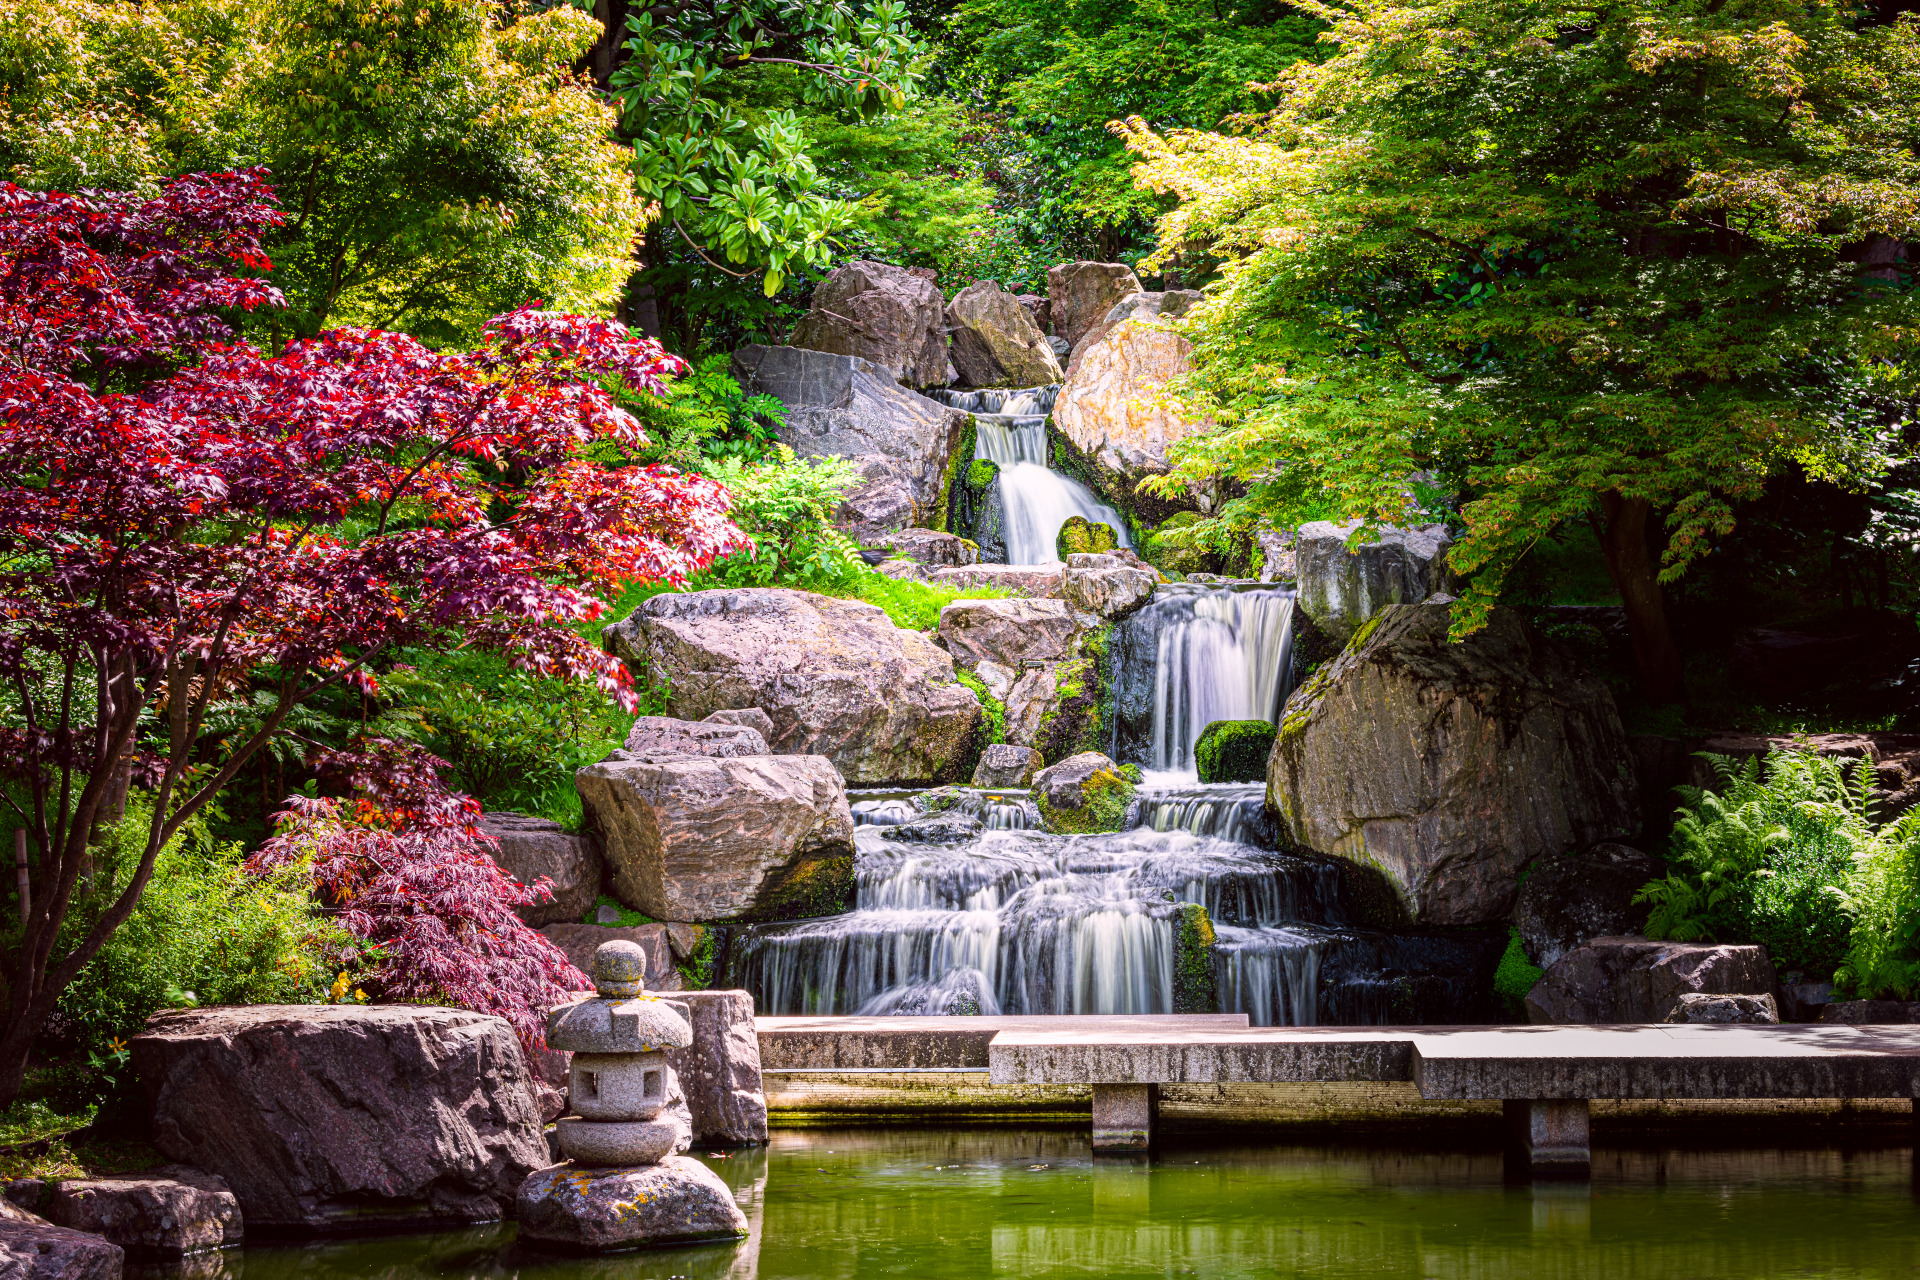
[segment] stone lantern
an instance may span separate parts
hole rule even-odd
[[[633,942],[618,939],[599,946],[592,965],[597,995],[548,1012],[548,1047],[572,1053],[568,1083],[569,1115],[556,1123],[556,1141],[569,1162],[533,1174],[520,1186],[518,1205],[521,1239],[592,1251],[743,1238],[748,1222],[721,1179],[700,1162],[672,1154],[680,1131],[663,1115],[671,1090],[671,1068],[663,1050],[692,1045],[691,1025],[676,1006],[644,993],[644,952]]]

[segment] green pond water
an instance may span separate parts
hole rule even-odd
[[[582,1260],[550,1257],[515,1245],[512,1225],[453,1233],[380,1237],[320,1245],[252,1247],[201,1272],[244,1280],[669,1280],[797,1280],[804,1277],[1367,1277],[1372,1279],[1689,1280],[1706,1277],[1920,1277],[1920,1213],[1910,1149],[1598,1149],[1590,1186],[1509,1184],[1498,1153],[1272,1145],[1171,1145],[1149,1164],[1092,1159],[1084,1132],[978,1129],[778,1131],[770,1148],[706,1161],[735,1189],[755,1232],[747,1243]]]

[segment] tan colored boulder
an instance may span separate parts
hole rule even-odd
[[[708,922],[814,916],[843,911],[852,889],[853,823],[842,780],[830,761],[818,754],[720,758],[693,757],[614,759],[578,771],[575,782],[603,837],[615,895],[650,916],[679,921]]]
[[[1124,298],[1143,291],[1136,274],[1123,264],[1076,261],[1053,266],[1048,273],[1049,316],[1053,333],[1061,338],[1072,348],[1086,332],[1100,322],[1112,308]]]
[[[1075,656],[1086,627],[1066,602],[1054,599],[1004,599],[957,599],[941,609],[938,633],[957,663],[970,668],[991,661],[1018,672],[1033,663],[1051,663]]]
[[[638,716],[623,744],[623,750],[633,755],[695,755],[721,757],[771,754],[764,736],[757,727],[708,719],[696,722],[679,720],[668,716]]]
[[[1198,290],[1174,290],[1162,292],[1146,292],[1131,294],[1123,298],[1096,323],[1085,332],[1074,346],[1064,367],[1068,377],[1076,372],[1085,353],[1125,321],[1136,318],[1148,322],[1173,319],[1184,315],[1204,297]]]
[[[896,266],[861,260],[835,268],[815,290],[811,310],[791,332],[789,346],[865,358],[908,387],[944,386],[953,380],[947,354],[942,295],[933,280]]]
[[[1188,371],[1191,345],[1185,337],[1137,318],[1123,321],[1076,356],[1077,365],[1062,388],[1054,408],[1054,425],[1080,452],[1127,487],[1141,477],[1167,471],[1167,448],[1206,425],[1181,413],[1167,397],[1167,383]]]
[[[966,566],[978,563],[980,558],[978,546],[966,539],[954,534],[920,528],[909,528],[880,540],[879,545],[887,547],[899,557],[927,566]]]
[[[853,785],[961,781],[971,754],[973,728],[980,714],[978,700],[955,677],[952,657],[920,633],[899,628],[877,606],[788,589],[746,588],[658,595],[602,634],[609,648],[645,678],[664,679],[670,690],[668,711],[690,721],[728,707],[757,707],[767,712],[775,729],[768,746],[774,753],[824,755]]]
[[[1638,788],[1617,709],[1607,685],[1581,668],[1567,648],[1536,633],[1512,610],[1495,609],[1486,627],[1456,645],[1448,640],[1449,606],[1438,602],[1389,606],[1288,700],[1267,767],[1267,802],[1297,845],[1379,869],[1417,922],[1461,926],[1505,920],[1514,905],[1519,874],[1532,860],[1632,832],[1638,822]]]
[[[1062,595],[1064,566],[1059,564],[1033,565],[1011,565],[992,563],[983,563],[964,567],[942,567],[924,575],[925,581],[959,590],[986,587],[1004,590],[1015,596],[1034,598],[1054,598]]]
[[[1013,295],[991,280],[978,280],[956,295],[947,306],[947,321],[952,334],[952,360],[959,382],[971,387],[1030,387],[1060,382],[1063,375],[1057,357],[1026,307]]]

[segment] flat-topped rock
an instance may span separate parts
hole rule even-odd
[[[711,716],[701,721],[690,721],[661,716],[641,716],[636,719],[623,744],[623,750],[634,755],[689,755],[723,758],[770,755],[768,743],[760,730],[752,725],[714,721]]]
[[[521,1187],[517,1204],[521,1240],[593,1252],[744,1239],[748,1233],[748,1222],[723,1181],[697,1160],[674,1155],[653,1166],[622,1169],[582,1169],[562,1164],[535,1174]]]
[[[490,856],[522,884],[531,884],[544,876],[551,880],[551,900],[518,908],[515,913],[526,923],[535,927],[559,921],[578,921],[598,898],[604,867],[596,842],[590,837],[572,833],[553,821],[515,813],[489,812],[482,815],[481,830],[498,842]]]
[[[122,1280],[126,1252],[100,1236],[47,1224],[18,1209],[9,1214],[0,1214],[0,1280]]]
[[[1015,596],[1038,598],[1058,598],[1063,590],[1064,563],[1055,562],[1041,565],[1010,565],[995,563],[982,563],[963,567],[949,566],[932,570],[921,580],[959,590],[985,587],[1002,589]]]
[[[1627,936],[1595,937],[1554,962],[1524,999],[1530,1022],[1549,1025],[1659,1022],[1668,1016],[1683,994],[1734,995],[1773,991],[1776,975],[1764,948],[1758,946],[1675,942]]]
[[[222,1179],[190,1167],[173,1165],[149,1173],[63,1180],[51,1186],[45,1198],[44,1217],[59,1226],[100,1235],[140,1259],[170,1259],[201,1252],[237,1246],[242,1242],[243,1224],[239,1202]]]

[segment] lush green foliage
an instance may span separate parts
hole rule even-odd
[[[775,397],[764,393],[748,396],[730,372],[730,356],[721,352],[702,359],[685,376],[667,385],[662,395],[639,395],[632,408],[653,443],[643,454],[645,461],[666,463],[703,472],[720,459],[732,459],[745,466],[761,462],[772,449],[775,428],[785,422],[786,406]]]
[[[0,157],[26,186],[152,189],[161,178],[185,172],[266,165],[277,183],[289,220],[267,244],[291,312],[262,322],[310,334],[330,321],[403,328],[436,343],[471,335],[488,316],[537,298],[562,309],[594,311],[623,287],[642,208],[610,133],[615,117],[568,70],[599,31],[590,17],[565,6],[516,17],[486,0],[168,0],[144,4],[8,0],[0,9]]]
[[[1257,782],[1265,780],[1268,755],[1275,735],[1275,725],[1263,720],[1214,721],[1205,726],[1195,746],[1195,762],[1200,781],[1204,783],[1225,782]]]
[[[1779,969],[1800,969],[1822,976],[1834,973],[1847,953],[1850,929],[1845,892],[1858,858],[1870,855],[1877,838],[1869,813],[1872,773],[1865,763],[1831,760],[1799,752],[1781,752],[1739,763],[1725,757],[1705,755],[1719,778],[1718,791],[1681,787],[1683,802],[1669,842],[1669,875],[1647,885],[1635,899],[1651,904],[1647,936],[1685,940],[1761,943]]]
[[[1732,528],[1734,505],[1789,463],[1830,478],[1875,475],[1889,441],[1881,408],[1913,393],[1920,308],[1909,273],[1880,266],[1893,240],[1920,234],[1920,28],[1912,14],[1879,26],[1847,9],[1752,0],[1732,3],[1620,1],[1572,13],[1514,0],[1462,0],[1421,8],[1383,0],[1303,4],[1330,24],[1337,57],[1293,68],[1278,107],[1242,136],[1126,126],[1142,182],[1183,202],[1161,222],[1161,258],[1202,249],[1228,259],[1220,281],[1184,326],[1197,344],[1188,408],[1219,426],[1187,440],[1173,474],[1146,487],[1164,493],[1230,478],[1249,486],[1239,503],[1289,520],[1322,510],[1392,524],[1420,518],[1416,473],[1433,472],[1461,497],[1465,530],[1450,563],[1471,578],[1455,611],[1457,631],[1479,627],[1513,565],[1555,525],[1596,515],[1640,645],[1678,685],[1655,580],[1672,581]],[[1646,543],[1649,511],[1666,518],[1664,545]]]
[[[56,1023],[60,1039],[90,1064],[95,1088],[108,1094],[133,1083],[124,1043],[157,1008],[200,1005],[258,1003],[316,1003],[328,998],[346,936],[327,923],[308,895],[306,878],[297,867],[262,876],[243,869],[244,852],[238,845],[213,842],[203,820],[185,826],[160,852],[151,882],[131,916],[61,995]],[[152,815],[152,799],[146,792],[132,792],[124,819],[109,829],[97,851],[95,875],[110,885],[125,878],[139,863]],[[90,928],[106,895],[95,895],[64,923],[71,942]]]
[[[1522,938],[1517,929],[1510,929],[1509,940],[1495,973],[1493,985],[1495,993],[1506,1007],[1508,1013],[1521,1020],[1525,1018],[1523,1002],[1526,996],[1543,976],[1544,970],[1529,960]]]
[[[956,678],[974,693],[984,712],[987,731],[982,746],[1006,742],[1006,711],[1004,703],[993,695],[983,680],[970,671],[956,668]]]

